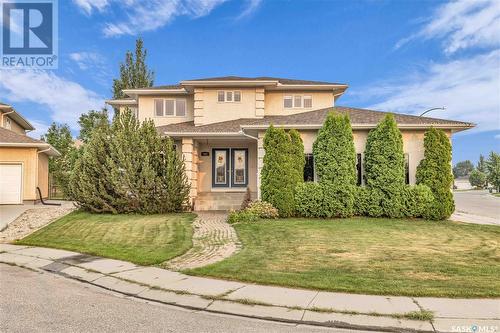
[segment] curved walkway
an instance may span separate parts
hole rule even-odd
[[[238,240],[237,235],[233,227],[226,222],[227,218],[227,214],[223,212],[197,212],[198,216],[193,223],[194,232],[193,237],[193,247],[186,253],[169,261],[164,263],[163,266],[177,271],[205,266],[222,260],[232,255],[239,250],[241,245]]]

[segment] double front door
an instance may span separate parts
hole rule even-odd
[[[214,148],[212,151],[212,187],[246,187],[248,184],[248,149],[244,148]]]

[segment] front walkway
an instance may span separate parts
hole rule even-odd
[[[461,299],[362,295],[305,290],[260,285],[189,276],[179,273],[155,267],[141,267],[128,262],[91,256],[63,250],[0,244],[0,262],[25,267],[45,273],[53,273],[78,280],[134,297],[202,311],[237,315],[286,322],[334,327],[367,329],[379,331],[458,332],[490,332],[496,332],[500,327],[500,299]],[[407,319],[410,315],[421,314],[423,310],[433,312],[434,318],[430,320],[413,320]]]
[[[226,222],[227,218],[227,213],[221,212],[195,212],[198,215],[193,224],[194,231],[193,236],[193,247],[186,253],[163,264],[164,267],[177,271],[205,266],[222,260],[234,254],[240,247],[236,232],[232,226]]]

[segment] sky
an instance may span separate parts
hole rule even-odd
[[[500,0],[457,1],[420,1],[356,0],[352,1],[216,0],[59,0],[59,68],[54,70],[0,70],[0,101],[12,105],[38,129],[29,135],[39,137],[52,122],[68,124],[76,137],[78,130],[77,117],[91,109],[101,109],[112,94],[112,80],[118,76],[119,63],[123,61],[125,52],[133,49],[137,37],[142,37],[148,52],[148,66],[155,71],[155,85],[176,83],[181,80],[226,75],[253,76],[270,76],[347,83],[349,88],[336,105],[412,114],[418,114],[430,108],[445,106],[446,110],[431,111],[428,116],[477,123],[476,128],[453,135],[453,161],[470,160],[477,161],[479,155],[500,150]]]

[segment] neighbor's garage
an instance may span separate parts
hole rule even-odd
[[[23,175],[22,164],[0,164],[0,204],[18,204],[22,203],[22,191]]]

